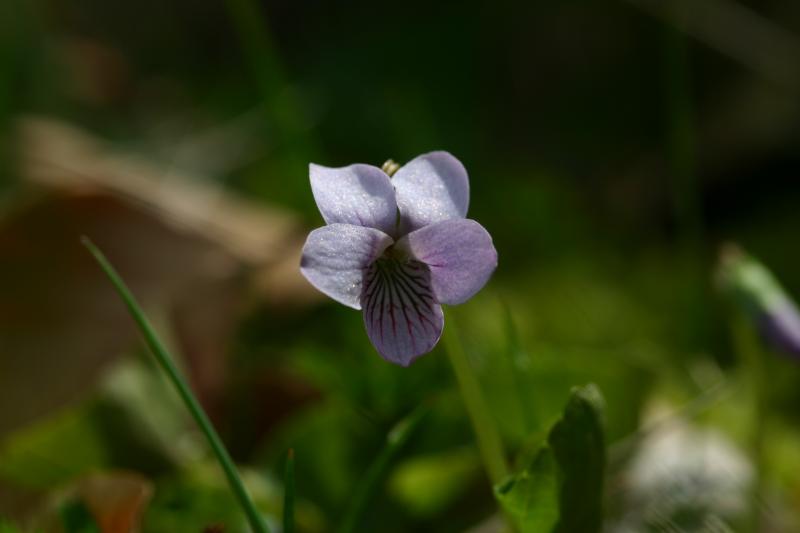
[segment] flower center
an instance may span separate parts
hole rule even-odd
[[[383,253],[382,256],[377,259],[376,262],[392,262],[402,264],[412,262],[413,260],[407,250],[404,250],[392,243]]]
[[[384,162],[381,168],[390,178],[399,170],[400,166],[398,163],[391,159],[389,159],[385,162]]]

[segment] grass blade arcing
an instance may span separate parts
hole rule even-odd
[[[93,256],[112,283],[128,309],[148,347],[174,387],[207,440],[225,474],[232,491],[243,509],[254,533],[269,533],[269,529],[252,501],[226,448],[205,412],[167,350],[159,339],[133,295],[122,279],[101,251],[86,237],[82,237],[82,242]]]

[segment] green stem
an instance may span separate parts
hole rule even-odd
[[[112,283],[125,304],[144,338],[147,345],[164,371],[208,441],[227,478],[229,484],[245,513],[254,533],[268,533],[269,529],[253,503],[224,444],[168,352],[158,338],[135,298],[119,275],[100,250],[86,237],[82,237],[82,242],[97,261]]]
[[[428,411],[428,405],[423,404],[394,426],[387,436],[387,442],[356,488],[339,530],[339,533],[351,533],[355,531],[366,509],[371,496],[375,493],[378,485],[384,477],[387,470],[392,461],[406,443]]]
[[[769,386],[765,361],[767,356],[762,349],[756,332],[742,312],[736,312],[732,321],[733,342],[749,385],[752,402],[752,419],[750,428],[749,451],[750,457],[755,473],[755,478],[753,482],[750,501],[751,505],[749,531],[756,533],[761,531],[761,522],[760,501],[763,490],[766,465],[766,457],[764,447],[766,442],[767,426],[767,421],[769,413]]]
[[[448,311],[446,319],[447,324],[444,329],[443,342],[457,380],[461,396],[476,436],[478,445],[486,471],[493,485],[497,485],[504,480],[508,473],[502,441],[483,395],[478,381],[467,357],[460,339],[456,322],[452,313]]]

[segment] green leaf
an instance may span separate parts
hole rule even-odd
[[[0,443],[0,478],[10,483],[31,489],[46,488],[65,482],[94,468],[100,468],[108,463],[108,453],[102,436],[99,432],[90,414],[91,405],[87,403],[60,413],[14,433]]]
[[[516,524],[521,533],[596,533],[602,529],[602,493],[605,463],[605,444],[602,396],[596,386],[588,385],[573,390],[561,419],[552,427],[546,444],[542,445],[530,463],[521,471],[495,487],[495,494],[501,506]]]
[[[556,531],[572,533],[593,532],[600,531],[602,524],[602,495],[605,464],[604,402],[599,389],[591,384],[574,390],[566,407],[562,419],[555,424],[550,433],[548,442],[555,455],[561,474],[560,503],[561,517]]]
[[[512,476],[505,482],[495,487],[495,494],[502,507],[516,524],[521,533],[538,533],[552,531],[558,523],[559,515],[559,490],[558,469],[552,450],[545,446],[539,452],[527,468]]]

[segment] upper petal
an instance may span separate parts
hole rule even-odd
[[[303,249],[300,269],[302,273],[317,289],[337,301],[355,309],[360,309],[360,300],[364,271],[393,241],[388,235],[376,229],[346,224],[335,223],[314,230],[309,235]]]
[[[460,161],[447,152],[437,151],[419,156],[402,167],[393,175],[392,182],[396,191],[397,202],[401,217],[401,232],[405,233],[432,224],[454,218],[465,218],[468,209],[469,199],[469,185],[467,173]]]
[[[388,234],[394,234],[397,215],[397,206],[394,189],[388,176],[379,168],[363,164],[356,164],[340,168],[330,168],[311,163],[309,167],[310,180],[313,194],[318,207],[327,224],[342,223],[379,229]]]
[[[404,250],[416,259],[428,265],[431,275],[431,283],[435,296],[439,302],[452,305],[463,303],[480,290],[490,277],[497,265],[497,254],[490,235],[479,223],[469,219],[456,219],[442,222],[419,229],[402,238],[396,245],[398,249]]]
[[[403,262],[382,257],[366,270],[361,300],[365,326],[370,340],[384,359],[406,367],[419,356],[429,352],[437,343],[441,335],[444,321],[441,307],[436,301],[430,286],[430,272],[425,265],[416,261]]]

